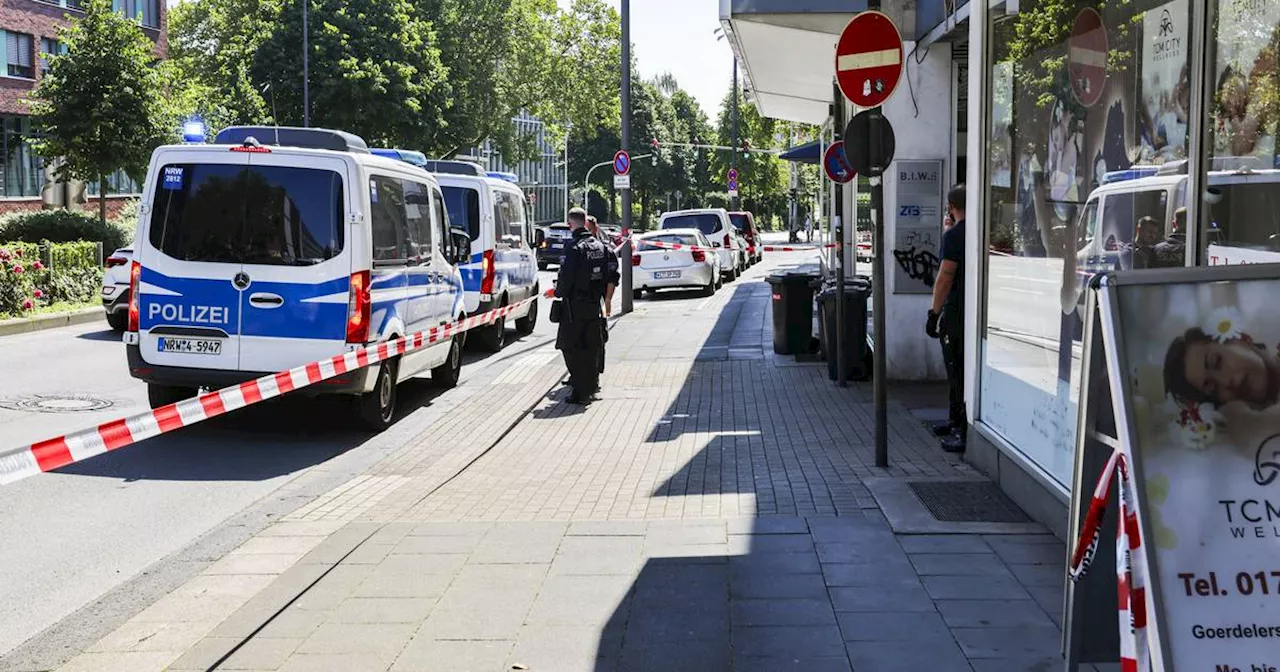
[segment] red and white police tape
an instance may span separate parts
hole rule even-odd
[[[1150,669],[1150,658],[1145,629],[1147,625],[1146,572],[1141,556],[1141,535],[1137,520],[1131,480],[1124,455],[1119,451],[1114,451],[1097,483],[1071,559],[1070,576],[1073,581],[1078,581],[1088,572],[1099,542],[1102,522],[1110,495],[1117,476],[1120,482],[1119,500],[1120,506],[1116,543],[1116,555],[1118,591],[1118,621],[1121,644],[1120,658],[1121,672],[1145,672]]]
[[[219,416],[329,379],[451,338],[455,335],[490,323],[539,298],[535,296],[521,301],[455,322],[287,370],[207,393],[147,412],[105,423],[92,428],[0,452],[0,484],[7,484],[42,472],[46,472]],[[555,292],[552,288],[539,295],[551,297]]]
[[[679,243],[672,243],[648,238],[644,239],[637,239],[636,242],[642,242],[648,245],[664,249],[712,252],[717,252],[724,248],[710,248]],[[810,251],[838,247],[837,243],[823,245],[799,246],[760,246],[759,249],[768,252],[787,252]]]

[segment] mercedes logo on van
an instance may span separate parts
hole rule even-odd
[[[251,283],[250,277],[245,272],[239,272],[233,277],[232,284],[239,290],[244,290],[248,288]]]

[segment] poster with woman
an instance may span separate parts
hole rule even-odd
[[[1126,404],[1133,429],[1131,449],[1142,506],[1138,514],[1148,535],[1141,540],[1151,574],[1146,584],[1159,604],[1157,628],[1172,657],[1163,670],[1280,669],[1280,313],[1272,309],[1280,288],[1280,271],[1271,266],[1271,279],[1226,281],[1202,276],[1185,284],[1136,284],[1113,287],[1120,313],[1119,329],[1129,386]],[[1253,272],[1265,278],[1267,270]]]

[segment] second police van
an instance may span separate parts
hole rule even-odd
[[[533,244],[533,228],[528,216],[524,194],[518,186],[507,180],[484,175],[477,164],[473,175],[462,170],[436,173],[453,227],[467,232],[470,238],[470,257],[461,269],[465,293],[465,309],[468,314],[482,313],[537,296],[539,292],[538,267]],[[469,333],[469,338],[475,338],[486,351],[497,352],[505,345],[507,324],[504,318]],[[531,334],[536,325],[538,302],[533,300],[511,314],[517,332],[522,335]]]
[[[235,384],[455,321],[463,316],[462,281],[456,262],[469,256],[464,235],[451,230],[443,194],[435,177],[419,167],[373,155],[360,137],[334,130],[236,126],[222,131],[212,145],[161,146],[153,153],[144,190],[130,275],[131,295],[126,343],[130,375],[147,382],[151,406],[158,407],[192,396],[200,389]],[[331,393],[354,396],[362,422],[377,431],[390,425],[395,415],[397,384],[426,370],[442,387],[457,385],[461,366],[461,336],[456,337],[377,365],[352,371],[306,389],[311,394]]]

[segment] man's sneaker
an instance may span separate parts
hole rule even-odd
[[[953,429],[952,424],[948,421],[933,423],[930,428],[934,435],[939,438],[951,436],[953,433]]]
[[[966,442],[963,435],[956,433],[941,440],[940,445],[945,452],[957,454],[961,454],[965,452],[966,448]]]

